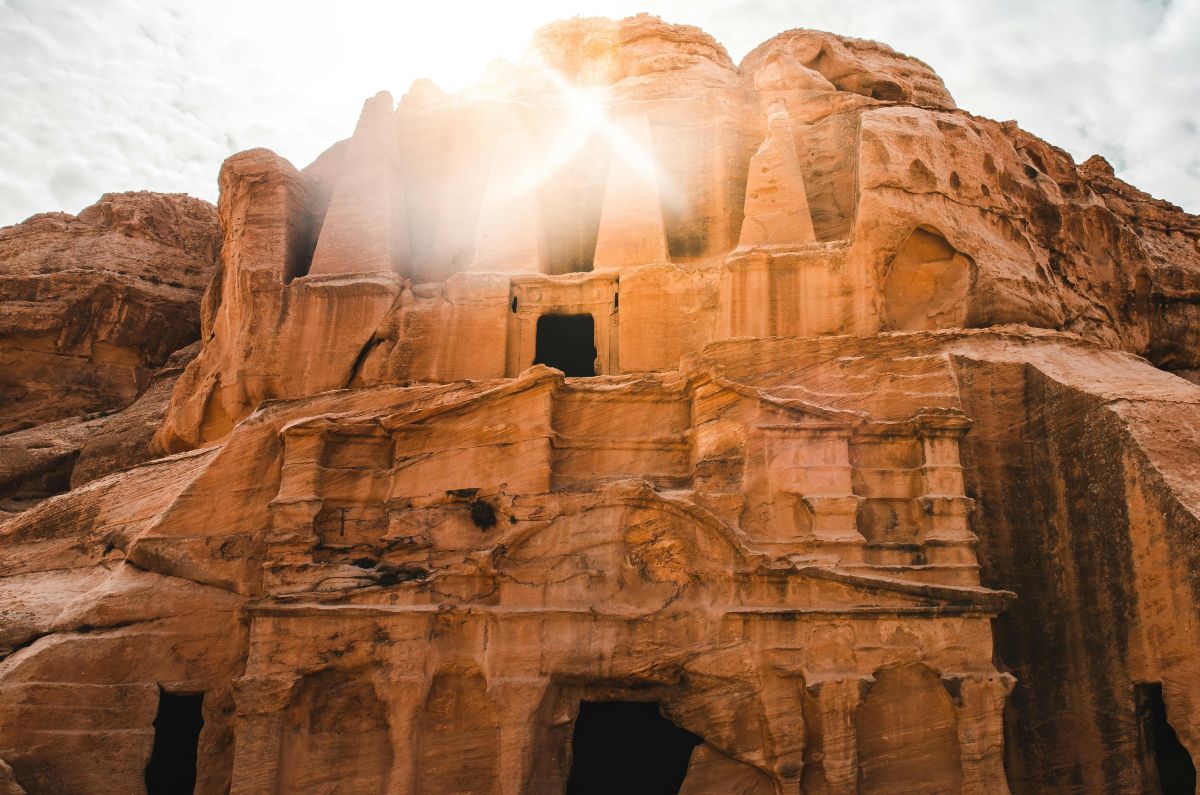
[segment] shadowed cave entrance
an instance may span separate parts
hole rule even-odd
[[[154,742],[149,762],[145,770],[145,784],[148,795],[175,795],[194,792],[197,775],[197,752],[200,733],[204,722],[202,716],[203,694],[173,694],[160,690],[158,710],[154,722]]]
[[[594,340],[594,318],[589,314],[577,315],[543,315],[538,318],[534,364],[543,364],[561,370],[567,377],[590,377],[596,375],[595,368],[596,350]]]
[[[1135,686],[1135,698],[1145,754],[1154,759],[1160,784],[1159,791],[1164,795],[1194,795],[1196,786],[1196,769],[1189,753],[1179,740],[1174,728],[1169,723],[1160,683],[1143,683]]]
[[[572,764],[566,788],[567,795],[610,795],[617,792],[626,795],[676,795],[682,785],[693,749],[704,741],[699,736],[678,727],[661,715],[658,702],[586,702],[581,702],[572,737]]]

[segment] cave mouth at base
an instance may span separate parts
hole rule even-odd
[[[676,795],[682,785],[693,749],[704,741],[700,737],[676,726],[661,714],[658,702],[599,701],[593,702],[583,701],[580,705],[572,739],[572,763],[566,789],[567,795],[597,795],[620,792],[629,795]]]
[[[204,723],[202,714],[204,693],[182,694],[170,693],[160,689],[158,710],[154,722],[154,741],[150,759],[145,771],[145,784],[148,795],[171,795],[175,793],[192,792],[195,787],[197,776],[197,756],[200,733]]]
[[[1135,697],[1143,734],[1146,756],[1153,756],[1159,780],[1159,791],[1165,795],[1190,794],[1196,792],[1196,769],[1190,755],[1179,739],[1174,728],[1169,722],[1161,683],[1143,683],[1135,686]]]

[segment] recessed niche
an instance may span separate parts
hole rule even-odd
[[[588,377],[596,375],[595,364],[596,356],[594,320],[590,314],[577,315],[544,315],[538,318],[534,364],[543,364],[562,371],[567,377]]]

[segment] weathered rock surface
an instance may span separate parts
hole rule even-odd
[[[422,88],[386,118],[378,97],[369,102],[355,137],[303,173],[260,149],[231,158],[222,176],[226,229],[224,273],[256,273],[256,288],[222,276],[210,343],[191,369],[159,439],[163,450],[182,450],[217,438],[264,399],[285,399],[345,385],[513,376],[534,361],[533,322],[542,313],[591,314],[600,337],[598,372],[613,373],[668,369],[707,341],[746,335],[804,335],[1024,324],[1076,333],[1188,376],[1196,369],[1200,221],[1119,182],[1098,158],[1077,167],[1069,156],[1018,129],[958,111],[929,67],[880,45],[805,31],[785,33],[749,54],[738,72],[706,35],[639,16],[619,23],[572,20],[539,33],[527,61],[498,70],[486,88],[450,96]],[[351,240],[365,252],[354,265],[333,265],[318,239]],[[586,297],[557,296],[552,277],[575,273],[588,284]],[[770,296],[800,292],[800,312]],[[347,279],[346,268],[370,272],[370,278]],[[372,161],[390,177],[375,185]],[[797,68],[826,76],[799,81]],[[652,296],[672,294],[667,307]]]
[[[846,92],[886,102],[902,102],[929,108],[953,110],[956,106],[941,79],[927,64],[878,42],[839,36],[819,31],[797,29],[782,33],[754,49],[743,60],[740,73],[759,91],[809,90]]]
[[[996,623],[998,657],[1018,681],[1007,717],[1009,780],[1017,792],[1183,792],[1185,778],[1178,769],[1146,763],[1156,739],[1147,724],[1147,690],[1160,686],[1168,721],[1194,760],[1200,745],[1200,669],[1195,652],[1200,646],[1196,609],[1200,588],[1200,464],[1197,458],[1198,392],[1193,384],[1146,367],[1128,355],[1075,349],[1066,354],[1050,346],[999,342],[975,347],[959,368],[966,410],[977,422],[963,449],[966,481],[980,508],[975,516],[984,581],[1016,590],[1019,599]]]
[[[83,419],[62,420],[0,436],[0,512],[14,513],[28,508],[40,501],[106,475],[155,458],[151,442],[165,415],[176,382],[184,367],[197,353],[199,346],[195,343],[172,354],[165,366],[154,373],[144,391],[133,404],[119,411],[98,412]]]
[[[930,67],[879,44],[798,29],[772,38],[736,65],[707,33],[644,16],[617,21],[578,18],[544,27],[521,62],[492,66],[479,85],[452,95],[420,80],[396,106],[386,93],[368,100],[355,133],[302,171],[265,149],[234,154],[220,171],[220,265],[199,306],[200,352],[179,353],[141,398],[117,415],[51,423],[0,438],[0,483],[25,511],[0,521],[0,761],[0,785],[35,792],[139,791],[174,754],[196,755],[195,792],[557,793],[575,787],[584,768],[605,791],[631,791],[619,744],[650,737],[652,775],[681,793],[1109,793],[1187,791],[1200,747],[1200,385],[1200,220],[1122,183],[1099,157],[1082,163],[1019,129],[960,111]],[[163,459],[144,460],[150,428]]]
[[[142,192],[106,195],[75,217],[64,213],[38,214],[23,223],[0,230],[0,395],[0,434],[86,413],[123,408],[135,399],[171,353],[198,338],[197,303],[218,259],[219,231],[211,204],[185,196]]]
[[[216,267],[220,231],[212,205],[187,196],[143,193],[107,194],[76,217],[61,213],[42,214],[0,232],[0,389],[6,398],[0,405],[0,512],[14,513],[96,477],[152,458],[149,442],[162,420],[176,379],[190,355],[167,362],[168,355],[198,338],[200,294]]]
[[[534,33],[524,60],[516,65],[498,64],[481,82],[482,90],[497,89],[506,94],[528,92],[541,94],[561,80],[577,86],[616,86],[628,98],[684,97],[699,90],[732,88],[737,85],[737,68],[722,45],[707,33],[693,26],[669,24],[654,16],[642,14],[615,21],[601,18],[576,18],[550,23]]]
[[[10,620],[13,670],[42,678],[61,652],[33,638],[71,632],[58,604],[34,600],[24,561],[53,566],[67,582],[91,574],[105,586],[129,567],[227,592],[231,621],[242,598],[251,597],[252,655],[229,669],[248,738],[283,720],[284,751],[238,740],[236,754],[204,759],[240,790],[262,775],[291,790],[327,781],[333,766],[381,781],[437,781],[467,758],[479,761],[470,776],[527,782],[533,791],[556,791],[567,775],[552,716],[592,698],[655,698],[674,722],[700,735],[726,767],[713,781],[822,782],[856,778],[855,734],[828,729],[823,764],[807,739],[808,710],[851,725],[854,706],[892,698],[892,688],[871,696],[871,676],[882,668],[919,666],[914,697],[962,731],[994,738],[970,757],[938,745],[917,761],[946,780],[1002,781],[999,715],[1008,681],[990,666],[990,622],[1006,595],[979,587],[957,464],[957,439],[966,430],[947,357],[910,364],[876,356],[873,380],[843,370],[822,343],[746,341],[712,347],[680,373],[565,381],[547,367],[493,382],[345,390],[266,406],[219,443],[95,482],[9,520],[2,563],[28,603]],[[229,643],[220,643],[179,672],[168,659],[158,681],[190,677],[226,699],[212,666],[231,664]],[[962,712],[950,702],[942,678],[986,700]],[[22,766],[60,764],[47,750],[8,755],[20,778]],[[900,526],[886,517],[930,500],[929,519]],[[794,396],[796,388],[821,381],[830,391],[829,405]],[[235,724],[205,712],[205,730],[226,735]],[[419,725],[417,758],[393,751]],[[295,676],[324,658],[343,661],[308,679]],[[595,633],[612,637],[580,656],[579,638]],[[887,736],[868,745],[883,760],[896,752]],[[873,343],[841,337],[844,353],[870,351]],[[445,620],[445,639],[426,649],[421,639]],[[400,702],[388,683],[396,675],[412,680]],[[507,629],[484,649],[485,627],[497,622]],[[461,660],[449,665],[415,662],[429,653]],[[130,637],[152,619],[130,612]],[[926,391],[903,400],[917,372]],[[925,462],[923,476],[908,474],[910,456]],[[53,732],[50,716],[25,731]],[[142,768],[131,762],[123,780],[134,780]],[[885,380],[895,386],[888,399],[876,391]],[[445,741],[463,753],[435,751]]]

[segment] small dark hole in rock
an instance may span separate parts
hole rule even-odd
[[[1036,168],[1027,164],[1024,168],[1025,173],[1027,177],[1031,179],[1036,180],[1039,174]]]
[[[471,503],[470,516],[473,523],[482,530],[486,530],[490,529],[496,525],[497,519],[495,511],[491,504],[481,499],[476,499]]]
[[[365,569],[373,568],[377,565],[377,561],[368,557],[360,557],[351,561],[351,564],[357,567]]]
[[[426,569],[418,566],[404,566],[392,567],[380,567],[378,571],[377,582],[381,585],[387,586],[409,581],[418,581],[426,579],[429,573]]]
[[[897,84],[889,82],[883,82],[872,87],[869,94],[870,97],[881,101],[896,102],[904,101],[905,97],[903,88]]]

